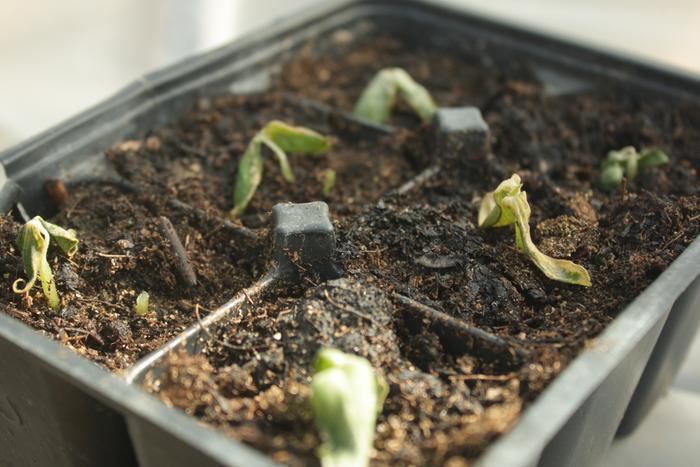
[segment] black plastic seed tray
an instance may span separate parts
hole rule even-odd
[[[264,89],[271,75],[310,38],[320,38],[319,43],[341,29],[356,37],[378,28],[395,32],[409,41],[451,48],[465,42],[476,43],[496,61],[524,56],[553,92],[614,81],[644,92],[700,101],[700,79],[654,67],[420,1],[364,1],[332,0],[220,49],[187,60],[142,79],[96,107],[0,155],[0,197],[1,208],[7,212],[18,199],[31,215],[50,211],[42,190],[45,179],[58,177],[70,181],[109,172],[101,153],[121,140],[141,137],[193,105],[202,96]],[[71,466],[246,466],[274,464],[267,457],[202,425],[137,388],[146,371],[159,368],[162,356],[183,342],[193,354],[208,335],[197,325],[133,367],[124,377],[114,376],[1,312],[0,317],[0,465]],[[700,239],[696,241],[599,336],[595,345],[583,352],[526,411],[516,426],[492,445],[479,462],[480,467],[594,465],[611,442],[616,432],[629,433],[668,385],[683,358],[698,322],[700,303]],[[204,320],[214,327],[233,314],[245,311],[244,295],[231,290],[232,300]],[[293,276],[288,270],[274,269],[248,290],[249,295],[263,292],[279,280]],[[324,253],[308,253],[330,277],[335,269],[324,260]],[[281,232],[278,242],[286,238],[294,248],[306,248]]]

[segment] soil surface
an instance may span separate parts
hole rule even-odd
[[[329,43],[339,51],[316,56],[312,44],[286,66],[264,95],[207,98],[173,124],[156,130],[144,141],[126,141],[106,153],[121,176],[138,186],[139,192],[97,183],[73,189],[55,222],[77,229],[82,242],[78,254],[70,261],[54,251],[50,256],[64,304],[61,313],[47,311],[39,292],[32,292],[33,305],[12,293],[8,286],[23,272],[13,243],[18,224],[1,217],[0,248],[7,253],[0,264],[6,285],[0,297],[8,313],[52,335],[111,368],[123,368],[194,321],[197,303],[203,314],[258,277],[265,266],[265,231],[247,240],[220,221],[229,209],[237,161],[256,132],[273,118],[308,127],[337,138],[326,156],[290,156],[297,183],[284,183],[272,156],[266,158],[264,179],[241,223],[251,229],[266,228],[269,211],[275,202],[321,200],[322,171],[330,167],[339,174],[329,202],[337,237],[336,263],[346,272],[344,278],[323,283],[307,276],[298,286],[257,301],[217,330],[201,354],[171,353],[165,374],[148,378],[146,387],[167,402],[290,465],[314,465],[320,440],[308,407],[311,361],[320,346],[333,346],[368,358],[391,387],[378,421],[372,465],[468,465],[515,423],[528,404],[700,233],[700,108],[697,104],[664,98],[608,83],[567,93],[557,92],[522,60],[488,61],[477,47],[413,48],[387,35],[354,42],[337,33]],[[444,154],[432,131],[400,105],[390,123],[398,127],[391,135],[376,133],[319,110],[294,96],[306,96],[348,112],[372,75],[387,66],[402,66],[429,90],[441,106],[479,106],[490,129],[487,143],[462,155]],[[513,173],[521,175],[532,211],[533,239],[545,254],[578,262],[589,270],[594,286],[587,288],[550,281],[515,248],[513,228],[482,230],[475,225],[480,198]],[[648,170],[613,194],[599,189],[599,168],[608,151],[628,145],[664,148],[672,161],[667,167]],[[158,215],[168,215],[185,245],[200,283],[193,292],[182,286],[169,245],[158,231]],[[140,290],[149,290],[156,311],[144,318],[133,316],[133,303]],[[395,189],[427,167],[435,167],[434,175],[399,194]],[[190,204],[201,216],[171,206],[170,198]]]
[[[403,66],[432,92],[440,105],[479,105],[491,130],[486,147],[442,159],[433,134],[400,108],[392,123],[404,126],[401,152],[438,169],[436,174],[401,195],[393,192],[335,219],[338,261],[346,277],[324,283],[307,283],[305,292],[261,301],[216,331],[202,353],[191,357],[183,351],[170,354],[166,374],[148,379],[146,387],[168,403],[271,455],[275,460],[293,465],[318,464],[315,453],[320,442],[308,404],[313,354],[324,345],[367,357],[389,384],[390,390],[378,423],[372,465],[468,465],[515,422],[530,402],[643,290],[700,234],[700,201],[697,171],[700,166],[700,108],[695,104],[638,94],[614,85],[556,94],[530,70],[517,63],[501,68],[480,61],[470,54],[405,48],[395,38],[383,37],[349,46],[344,55],[313,55],[311,45],[284,70],[275,89],[314,97],[348,111],[366,83],[382,66]],[[593,284],[590,289],[551,281],[515,249],[513,228],[482,230],[475,225],[480,198],[513,172],[521,175],[532,211],[533,239],[545,254],[574,261],[589,269]],[[670,166],[641,173],[636,180],[612,194],[598,186],[599,168],[608,151],[627,145],[663,148],[671,158]],[[486,337],[472,332],[474,328],[487,332]]]
[[[196,307],[202,316],[229,300],[241,288],[249,285],[264,271],[265,263],[260,254],[265,242],[256,238],[244,239],[222,227],[219,221],[196,216],[168,206],[158,199],[143,195],[127,194],[118,188],[107,184],[88,184],[71,189],[63,210],[51,221],[76,230],[80,241],[77,253],[70,260],[53,247],[48,255],[61,299],[61,308],[58,312],[49,310],[38,283],[27,297],[12,293],[12,281],[24,275],[15,240],[19,225],[8,217],[0,217],[0,248],[5,254],[0,264],[3,280],[0,298],[5,312],[50,335],[80,353],[112,370],[123,369],[162,345],[197,320]],[[188,288],[182,278],[169,240],[161,231],[159,216],[169,217],[185,248],[197,281],[195,288]],[[140,317],[135,314],[135,296],[146,290],[150,297],[149,314]]]

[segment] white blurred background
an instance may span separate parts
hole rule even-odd
[[[143,74],[192,54],[218,46],[292,11],[301,10],[317,0],[0,0],[0,150],[29,137],[100,101]],[[447,3],[593,45],[612,49],[700,74],[700,0],[670,0],[663,2],[650,0],[492,0],[488,2],[474,0],[442,0]],[[700,464],[700,340],[697,340],[673,388],[634,436],[617,443],[601,466],[683,467]]]

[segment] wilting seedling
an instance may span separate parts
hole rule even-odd
[[[75,231],[63,229],[62,227],[50,223],[37,216],[32,219],[21,228],[18,235],[17,242],[22,257],[25,272],[29,279],[22,288],[21,285],[25,279],[17,279],[13,284],[13,291],[22,295],[31,289],[38,278],[41,282],[44,294],[51,309],[55,310],[59,308],[60,302],[54,279],[47,257],[48,250],[50,242],[54,242],[69,258],[77,251],[78,241]]]
[[[149,308],[149,295],[147,291],[143,291],[136,297],[135,312],[138,316],[144,316],[148,314]]]
[[[437,108],[435,103],[426,88],[418,83],[404,70],[400,68],[388,68],[379,71],[366,87],[355,105],[354,115],[376,123],[383,123],[390,115],[396,101],[397,95],[403,99],[424,122],[430,122]]]
[[[519,251],[527,255],[530,259],[545,275],[551,279],[567,283],[587,286],[591,285],[589,273],[585,268],[568,260],[551,258],[540,251],[531,240],[529,222],[531,211],[527,198],[526,192],[521,191],[522,185],[520,177],[515,173],[511,178],[502,182],[494,192],[487,193],[482,200],[478,216],[479,226],[483,228],[515,225],[516,246]]]
[[[330,139],[312,130],[302,127],[291,126],[283,122],[274,120],[268,123],[251,141],[240,161],[234,191],[234,206],[229,215],[233,218],[240,216],[245,210],[261,181],[263,172],[262,147],[266,146],[274,153],[278,160],[283,178],[288,182],[293,182],[295,178],[287,157],[287,153],[312,155],[325,153],[330,147]]]
[[[662,150],[654,148],[644,149],[639,154],[633,146],[628,146],[618,150],[610,151],[602,165],[601,170],[601,183],[606,190],[613,190],[619,186],[625,176],[629,184],[633,182],[638,172],[652,167],[665,165],[669,162],[669,158]]]
[[[386,383],[377,375],[369,362],[365,358],[347,354],[335,349],[327,348],[319,351],[316,357],[312,382],[312,390],[311,403],[316,424],[324,441],[318,452],[323,467],[363,467],[367,465],[373,444],[377,416],[380,412],[388,390]]]

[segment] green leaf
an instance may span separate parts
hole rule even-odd
[[[281,121],[273,120],[267,124],[261,132],[283,151],[292,154],[305,154],[309,155],[322,154],[328,151],[331,145],[330,139],[310,129],[302,127],[289,125]]]
[[[669,158],[662,150],[654,148],[645,149],[640,153],[632,146],[627,146],[619,150],[610,151],[601,166],[601,183],[604,188],[608,190],[612,190],[619,186],[625,176],[631,185],[636,177],[638,170],[645,170],[652,167],[664,165],[669,162]]]
[[[515,173],[511,178],[501,183],[493,193],[485,195],[479,213],[479,226],[484,227],[494,227],[515,224],[515,247],[522,253],[526,254],[533,263],[550,279],[572,284],[587,286],[592,284],[587,270],[581,266],[567,260],[551,258],[540,251],[531,239],[529,221],[531,214],[531,210],[527,200],[526,192],[521,191],[522,184],[519,176]],[[494,221],[496,208],[499,215]],[[488,215],[481,213],[488,211]]]
[[[295,177],[288,160],[286,153],[276,144],[272,140],[261,134],[261,140],[267,147],[271,149],[277,158],[283,178],[287,182],[291,183],[295,181]]]
[[[229,213],[230,217],[236,218],[241,215],[245,210],[253,196],[262,179],[263,167],[261,148],[262,143],[259,137],[255,137],[248,146],[239,163],[236,182],[234,189],[234,207]]]
[[[430,122],[436,110],[436,105],[426,88],[418,83],[404,70],[400,68],[388,68],[379,71],[366,87],[355,105],[354,115],[376,123],[383,123],[390,115],[398,95],[409,105],[424,122]]]
[[[394,78],[399,90],[400,95],[424,122],[429,123],[432,119],[437,107],[431,96],[425,87],[416,82],[406,71],[400,68],[394,68]]]
[[[624,170],[621,165],[617,164],[610,164],[602,169],[601,176],[600,180],[603,187],[608,190],[613,190],[621,184],[624,177]]]
[[[38,219],[49,234],[51,239],[68,257],[72,257],[77,251],[79,241],[77,238],[75,230],[71,229],[65,229],[57,225],[48,222],[38,216],[36,218]]]
[[[393,78],[393,72],[388,68],[377,73],[366,87],[357,102],[353,111],[354,115],[365,119],[375,123],[383,123],[390,115],[395,102],[398,90]]]
[[[325,348],[317,353],[311,386],[312,390],[311,403],[316,424],[324,441],[319,451],[322,467],[363,467],[368,465],[374,438],[377,417],[388,391],[387,385],[375,372],[370,363],[364,358],[347,354],[335,349]]]
[[[17,279],[13,284],[13,292],[23,294],[29,291],[38,279],[42,282],[42,288],[51,309],[58,309],[60,303],[50,266],[47,260],[47,255],[51,237],[49,233],[43,225],[41,218],[37,216],[22,226],[18,234],[17,243],[22,256],[25,273],[29,279],[22,288],[23,279]]]
[[[644,170],[648,168],[665,165],[669,163],[669,159],[665,152],[659,149],[655,148],[649,148],[651,149],[646,149],[641,152],[638,163],[640,170]]]
[[[331,169],[325,169],[323,177],[323,181],[322,192],[323,196],[327,198],[330,197],[331,193],[336,181],[336,174],[335,170]]]
[[[137,297],[135,307],[135,313],[140,316],[144,316],[148,314],[149,308],[149,295],[147,291],[142,291]]]

